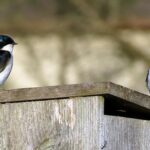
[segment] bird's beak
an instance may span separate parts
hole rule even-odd
[[[16,45],[19,44],[15,42],[12,44]]]

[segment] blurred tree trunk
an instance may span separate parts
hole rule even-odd
[[[109,8],[109,13],[108,20],[111,22],[117,22],[119,19],[121,15],[120,12],[120,0],[116,0],[112,1],[113,0],[108,0]]]

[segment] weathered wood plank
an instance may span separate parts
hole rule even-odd
[[[104,143],[103,138],[104,137],[103,132],[104,132],[102,124],[103,121],[104,103],[103,97],[82,97],[78,98],[73,98],[60,100],[43,101],[29,102],[0,104],[0,149],[3,150],[100,150]]]
[[[106,141],[105,148],[103,149],[108,150],[149,150],[150,148],[150,122],[148,121],[144,121],[136,119],[132,119],[120,117],[109,116],[105,116],[104,120],[104,140]]]
[[[15,102],[34,101],[42,100],[59,99],[67,98],[72,97],[88,96],[99,95],[103,94],[108,93],[108,89],[107,87],[108,85],[104,82],[103,82],[99,84],[94,83],[76,84],[71,85],[55,86],[42,87],[32,88],[17,89],[11,90],[1,90],[0,93],[0,103]]]
[[[110,82],[102,82],[100,83],[94,83],[76,84],[72,85],[54,86],[45,87],[31,88],[22,89],[8,90],[1,90],[0,93],[0,103],[18,102],[31,101],[45,100],[56,99],[60,99],[72,97],[88,96],[92,96],[105,95],[107,94],[115,96],[127,101],[128,101],[147,108],[150,109],[150,100],[149,96],[143,94],[127,88],[123,87],[119,85],[114,84]]]
[[[136,104],[147,108],[150,109],[150,98],[149,96],[139,92],[132,90],[128,88],[126,88],[122,86],[112,83],[108,83],[108,86],[107,84],[109,91],[108,93],[112,95],[128,101]]]

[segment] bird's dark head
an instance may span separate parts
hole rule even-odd
[[[13,50],[13,46],[17,44],[13,39],[14,38],[9,37],[11,36],[5,35],[0,35],[0,49],[2,50],[6,50],[11,52]]]
[[[1,48],[9,44],[16,45],[17,44],[10,36],[6,35],[0,35],[0,48]]]

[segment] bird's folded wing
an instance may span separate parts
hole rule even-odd
[[[0,50],[0,72],[2,72],[4,70],[8,63],[11,57],[11,56],[10,52],[2,50]]]
[[[149,71],[149,69],[147,73],[146,80],[144,81],[148,82]]]

